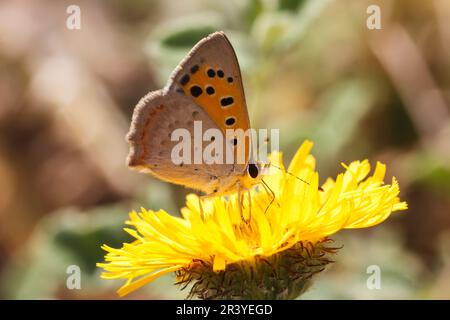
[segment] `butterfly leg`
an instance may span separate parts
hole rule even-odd
[[[240,182],[238,180],[237,184],[238,196],[238,203],[239,211],[241,218],[241,220],[245,222],[245,219],[243,215],[242,207],[241,190]]]
[[[266,214],[266,213],[271,205],[272,205],[276,197],[274,192],[273,191],[262,178],[261,181],[266,192],[270,193],[272,197],[270,202],[266,209],[265,208],[264,214]]]
[[[250,193],[248,193],[249,209],[249,215],[248,219],[245,219],[243,209],[243,201],[242,197],[243,195],[241,192],[241,186],[238,180],[237,184],[238,196],[238,205],[241,218],[241,219],[245,224],[249,224],[251,217],[251,204]],[[246,190],[249,191],[249,189]]]
[[[204,222],[205,218],[203,208],[201,198],[202,197],[198,196],[198,202],[200,213],[201,218]]]
[[[248,199],[249,208],[248,221],[249,223],[251,220],[251,210],[252,212],[251,208],[252,210],[251,201],[251,194],[250,189],[247,189]]]

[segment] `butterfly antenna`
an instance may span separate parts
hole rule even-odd
[[[287,171],[285,171],[285,173],[307,184],[308,185],[310,185],[310,183],[291,173]],[[280,171],[284,171],[281,168],[271,163],[269,163],[269,166],[272,166],[280,170]]]

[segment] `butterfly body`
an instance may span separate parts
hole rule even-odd
[[[222,195],[232,192],[238,188],[249,188],[259,180],[259,166],[251,162],[250,147],[250,138],[245,137],[243,141],[245,148],[237,148],[235,138],[228,136],[228,131],[239,129],[246,130],[250,128],[248,115],[238,61],[231,44],[222,32],[216,32],[200,41],[174,71],[166,85],[163,89],[151,92],[139,101],[134,111],[131,127],[127,137],[130,147],[128,162],[129,167],[155,176],[163,180],[201,191],[208,195]],[[216,129],[218,135],[210,137],[209,141],[201,140],[200,144],[191,143],[188,150],[191,155],[202,151],[217,138],[223,142],[218,153],[225,154],[230,151],[235,155],[233,159],[237,159],[236,152],[241,152],[243,161],[213,163],[189,161],[174,163],[173,158],[173,151],[178,142],[172,138],[175,129],[183,129],[192,137],[199,135],[205,137],[209,129]],[[201,124],[201,129],[198,133],[197,124]]]

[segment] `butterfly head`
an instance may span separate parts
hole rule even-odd
[[[259,163],[249,162],[244,173],[240,178],[240,183],[241,187],[248,189],[255,185],[260,183],[262,175],[262,165]]]

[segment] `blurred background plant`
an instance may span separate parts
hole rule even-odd
[[[163,208],[176,215],[188,191],[128,170],[124,165],[128,148],[124,139],[134,105],[147,92],[163,86],[173,68],[200,38],[216,30],[224,30],[234,45],[241,65],[251,120],[254,128],[280,128],[280,144],[287,160],[305,138],[313,139],[321,178],[341,172],[339,162],[368,158],[373,164],[378,159],[388,164],[388,176],[395,175],[400,181],[403,199],[408,201],[410,209],[378,227],[363,232],[355,231],[339,235],[336,242],[345,244],[330,271],[322,275],[304,298],[385,298],[450,298],[450,2],[446,0],[419,1],[385,0],[278,0],[216,1],[196,0],[174,1],[150,0],[114,1],[20,1],[0,1],[0,298],[62,298],[66,299],[117,298],[115,291],[121,283],[100,280],[95,263],[102,260],[101,244],[119,245],[127,239],[121,229],[129,211],[142,206],[151,209]],[[128,298],[161,299],[186,297],[173,284],[174,278],[166,275]],[[382,30],[370,30],[366,27],[367,7],[375,3],[381,7]],[[81,30],[68,30],[66,9],[71,3],[81,7]],[[81,269],[81,290],[69,290],[66,286],[68,265],[78,265]],[[369,265],[378,265],[382,271],[381,290],[369,290],[366,285]]]

